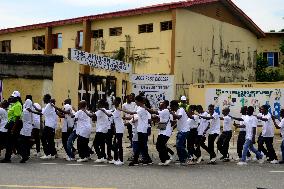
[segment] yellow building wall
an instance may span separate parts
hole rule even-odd
[[[45,35],[45,29],[36,29],[38,30],[23,31],[14,33],[2,34],[0,36],[0,41],[5,40],[11,40],[11,53],[17,53],[36,54],[44,54],[44,50],[32,50],[32,39],[33,37]]]
[[[254,67],[256,58],[256,52],[258,43],[255,35],[246,29],[199,14],[186,9],[178,9],[176,16],[176,40],[175,82],[178,84],[221,82],[255,81]]]
[[[166,12],[160,12],[149,14],[140,15],[129,17],[125,17],[102,20],[94,21],[91,26],[92,30],[103,29],[104,33],[102,38],[96,39],[92,38],[91,43],[91,52],[98,54],[103,54],[107,56],[111,56],[121,47],[126,48],[126,35],[130,35],[130,51],[129,56],[136,57],[136,61],[134,61],[133,72],[139,74],[155,74],[159,73],[168,74],[170,73],[171,39],[172,30],[160,31],[160,22],[173,20],[172,19],[170,10]],[[144,33],[138,34],[138,25],[144,24],[153,23],[153,33]],[[109,29],[114,27],[122,27],[122,34],[119,36],[109,36]]]
[[[52,96],[57,99],[56,100],[56,105],[61,106],[64,100],[68,98],[72,99],[72,103],[73,107],[77,108],[78,104],[78,95],[79,75],[79,64],[65,59],[64,63],[58,63],[54,64],[53,79],[53,83],[52,87],[53,91]]]
[[[258,52],[262,53],[263,52],[278,52],[280,56],[279,57],[279,63],[284,62],[284,56],[280,51],[280,44],[281,42],[284,38],[284,33],[281,37],[281,35],[273,34],[266,34],[266,37],[264,38],[259,39]]]
[[[27,79],[17,78],[4,78],[3,80],[2,78],[3,84],[3,95],[4,99],[8,99],[11,96],[12,92],[16,90],[20,92],[23,103],[24,102],[26,95],[32,95],[33,97],[33,101],[42,104],[42,99],[43,95],[47,93],[52,94],[52,81],[50,80]]]

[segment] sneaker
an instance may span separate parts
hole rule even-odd
[[[274,159],[275,160],[269,162],[272,164],[278,164],[279,163],[278,160]]]
[[[56,159],[57,158],[55,154],[53,157],[52,155],[50,159]]]
[[[211,160],[207,163],[209,164],[213,164],[211,165],[216,164],[216,158],[214,158],[210,159]]]
[[[255,157],[251,159],[253,160],[251,161],[257,161],[259,160]]]
[[[74,161],[76,159],[68,157],[67,156],[66,161]]]
[[[98,159],[93,162],[97,163],[102,163],[102,159]]]
[[[227,157],[223,156],[219,159],[222,160],[223,160]]]
[[[191,161],[193,160],[188,160],[187,163],[189,165],[195,165],[195,162]]]
[[[161,162],[157,164],[160,166],[164,166],[166,164]]]
[[[223,162],[230,162],[230,159],[229,158],[225,158],[224,157]]]
[[[236,164],[242,166],[247,165],[247,162],[246,162],[241,161]]]
[[[240,157],[236,157],[234,160],[238,162],[239,162],[241,158]]]
[[[123,163],[125,162],[122,162],[119,160],[117,161],[115,161],[114,165],[120,166],[125,164]]]
[[[41,157],[40,158],[40,159],[47,160],[51,159],[51,155],[46,155],[48,156],[45,155]]]
[[[197,163],[196,161],[197,164],[201,163],[202,159],[202,156],[201,156],[197,158]]]
[[[129,164],[129,166],[138,166],[139,164],[139,163],[135,161],[131,161]]]
[[[167,160],[166,160],[164,164],[164,165],[168,165],[173,161],[171,159]]]
[[[263,164],[265,160],[265,155],[263,155],[262,158],[261,158],[257,161],[261,164]]]
[[[116,161],[114,159],[110,161],[107,162],[110,164],[115,164]]]
[[[246,160],[248,162],[253,160],[251,157],[247,157]]]
[[[174,164],[176,164],[177,165],[182,166],[186,166],[189,165],[185,162],[181,162],[183,163],[179,162]]]
[[[174,160],[174,153],[172,156],[170,153],[169,157],[170,155],[170,160]]]
[[[81,159],[81,158],[76,161],[78,162],[87,162],[88,160],[88,158],[85,158]]]

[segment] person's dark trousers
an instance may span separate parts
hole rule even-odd
[[[201,135],[198,135],[197,137],[197,141],[196,152],[195,150],[196,156],[197,158],[201,157],[201,151],[200,147],[202,147],[206,152],[210,154],[209,149],[206,145],[205,143],[206,139],[206,137]]]
[[[89,152],[89,148],[88,144],[89,142],[89,138],[81,137],[83,136],[78,136],[77,143],[77,147],[79,155],[79,156],[81,159],[88,158],[90,156]]]
[[[35,144],[36,146],[36,150],[38,154],[40,151],[40,129],[34,128],[33,127],[32,134],[32,138],[34,142],[33,141],[32,146]]]
[[[156,148],[159,154],[159,157],[162,163],[165,163],[165,161],[170,159],[169,155],[168,154],[167,143],[169,139],[169,137],[164,135],[160,134],[157,139]]]
[[[187,147],[188,153],[191,159],[192,158],[194,154],[196,157],[195,147],[197,143],[197,139],[198,133],[197,128],[194,128],[190,130],[187,138]]]
[[[218,134],[214,133],[216,134],[209,134],[208,139],[208,147],[210,154],[210,160],[214,158],[216,158],[216,154],[214,148],[215,141],[218,136]]]
[[[123,133],[116,133],[116,140],[114,146],[114,160],[116,161],[121,160],[119,161],[123,162],[123,147],[122,145]]]
[[[167,152],[172,155],[174,155],[174,151],[172,150],[168,147],[167,148]]]
[[[188,132],[179,132],[177,133],[176,142],[176,147],[178,156],[181,163],[185,163],[187,158],[188,158],[188,153],[186,149],[186,141],[188,134]]]
[[[98,159],[105,158],[106,160],[105,147],[105,141],[106,135],[105,133],[97,132],[93,143],[94,145],[95,150],[98,157]]]
[[[45,155],[49,155],[53,156],[57,154],[55,146],[54,138],[55,134],[55,129],[51,128],[52,127],[45,126],[43,130],[42,137],[42,142],[43,148]]]
[[[273,137],[263,137],[263,140],[266,146],[269,159],[269,160],[273,161],[271,160],[276,160],[278,159],[273,146]]]
[[[258,143],[258,150],[259,152],[263,152],[263,153],[266,157],[270,157],[268,155],[268,151],[267,150],[264,146],[264,140],[262,136],[262,133],[259,134],[261,135],[259,135],[257,143]]]
[[[9,160],[7,161],[11,160],[11,158],[13,151],[18,145],[17,146],[18,141],[17,143],[18,138],[19,138],[17,134],[12,134],[11,131],[8,131],[6,141],[6,149],[5,160]]]
[[[62,144],[65,151],[67,154],[68,149],[67,148],[67,142],[69,137],[71,133],[72,132],[68,131],[66,132],[62,132]]]
[[[232,135],[232,131],[226,131],[222,132],[222,133],[218,139],[217,144],[217,148],[223,156],[224,158],[228,158],[228,155],[229,145]]]
[[[109,129],[106,135],[106,139],[107,151],[107,155],[109,160],[113,159],[112,158],[111,152],[113,149],[113,136],[114,130],[111,126],[111,129]]]
[[[74,155],[75,150],[73,146],[74,143],[78,136],[76,133],[76,129],[75,131],[74,129],[68,138],[67,143],[67,154],[69,158],[73,158],[74,159],[75,157],[75,153]]]
[[[246,131],[240,131],[238,136],[237,143],[237,153],[239,158],[241,159],[242,157],[243,147],[245,143],[246,139],[245,140],[246,135]],[[251,157],[251,155],[249,151],[248,150],[247,157]]]
[[[143,160],[146,161],[150,161],[151,159],[148,153],[148,150],[146,146],[147,146],[148,135],[149,134],[145,133],[138,132],[138,148],[136,152],[135,154],[134,152],[134,162],[138,162],[139,155],[142,154]]]
[[[130,123],[126,123],[125,126],[127,127],[128,133],[128,137],[130,141],[131,146],[132,144],[132,140],[133,136],[132,129],[132,125]]]
[[[6,148],[7,134],[7,132],[0,132],[0,151],[4,149],[5,148]]]
[[[30,136],[26,136],[20,135],[18,141],[18,152],[21,156],[24,161],[25,159],[25,161],[29,159],[30,151],[30,141],[31,137]]]

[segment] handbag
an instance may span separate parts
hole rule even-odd
[[[166,130],[167,124],[169,123],[170,117],[167,122],[160,122],[158,123],[158,127],[157,128],[161,130]]]

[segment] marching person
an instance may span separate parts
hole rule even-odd
[[[281,148],[282,160],[278,162],[280,163],[278,164],[284,164],[284,109],[281,109],[280,114],[281,118],[282,118],[279,124],[277,124],[275,119],[273,116],[273,122],[276,128],[279,129],[280,129],[281,137],[282,135],[282,140],[280,148]]]
[[[7,134],[8,130],[5,127],[8,121],[8,115],[7,110],[9,105],[8,101],[5,100],[0,103],[0,156],[1,154],[1,149],[2,151],[5,147],[6,149]]]

